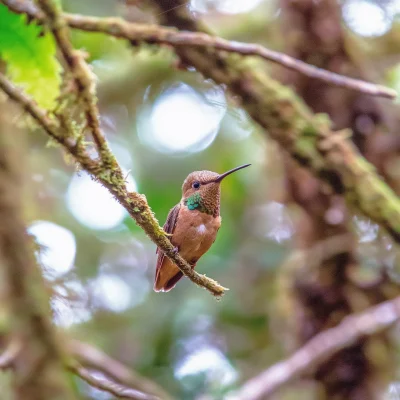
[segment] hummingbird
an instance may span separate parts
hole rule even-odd
[[[230,170],[222,174],[206,170],[191,172],[184,181],[182,187],[182,197],[180,202],[170,210],[163,228],[165,232],[171,235],[170,240],[176,250],[194,269],[199,258],[206,253],[214,242],[218,231],[221,225],[220,206],[220,185],[223,179],[234,172],[252,165],[246,164]],[[179,268],[163,253],[161,249],[157,248],[157,261],[154,288],[155,292],[167,292],[174,288],[183,275]]]

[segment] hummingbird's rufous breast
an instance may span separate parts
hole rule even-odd
[[[186,206],[181,206],[179,212],[175,229],[171,241],[174,246],[178,248],[180,255],[190,264],[194,267],[197,261],[208,251],[215,240],[218,230],[221,225],[221,216],[216,217],[196,210],[189,210]],[[171,289],[182,276],[182,272],[179,269],[172,261],[165,257],[156,280],[154,288],[157,291],[167,291]]]

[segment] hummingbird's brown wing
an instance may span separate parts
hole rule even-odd
[[[176,224],[178,217],[179,211],[181,206],[180,203],[171,209],[167,217],[167,219],[163,227],[163,228],[166,233],[173,234]],[[156,267],[155,282],[155,288],[156,290],[157,277],[158,279],[159,272],[163,264],[164,258],[165,258],[165,254],[160,250],[162,249],[157,248],[156,253],[158,255]]]

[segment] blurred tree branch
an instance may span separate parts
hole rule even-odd
[[[156,396],[161,399],[166,400],[172,399],[171,398],[168,393],[163,389],[152,381],[147,379],[144,377],[139,375],[116,360],[107,355],[97,348],[88,344],[73,339],[68,345],[68,349],[73,358],[77,360],[82,366],[91,370],[93,369],[102,373],[121,385],[144,393],[148,393]]]
[[[282,386],[288,383],[307,371],[318,365],[340,350],[350,345],[362,336],[371,335],[388,328],[400,320],[400,296],[394,299],[370,308],[361,313],[352,315],[345,318],[340,324],[335,327],[322,332],[315,336],[307,343],[288,358],[274,365],[257,376],[247,381],[233,398],[235,400],[256,400],[263,399],[276,391]]]
[[[168,393],[156,384],[145,377],[141,376],[93,346],[76,340],[73,340],[68,343],[67,349],[71,358],[66,365],[67,369],[85,381],[90,385],[99,389],[110,393],[119,398],[124,398],[136,400],[167,400],[171,399]],[[13,338],[0,355],[0,369],[4,369],[13,368],[17,358],[23,349],[23,345],[20,340]],[[95,372],[100,372],[104,377],[96,377]]]
[[[80,366],[75,363],[71,363],[68,367],[68,369],[90,385],[91,386],[98,389],[109,393],[118,398],[136,400],[157,400],[158,397],[151,396],[137,391],[137,390],[127,387],[109,380],[105,378],[98,377],[91,373],[86,369]]]
[[[3,352],[0,356],[0,369],[4,369],[11,368],[15,360],[22,348],[22,344],[20,340],[16,339],[11,339],[10,343],[7,345]]]
[[[143,24],[130,23],[118,18],[102,18],[90,17],[74,14],[62,13],[62,20],[72,28],[93,32],[99,32],[134,42],[154,44],[166,44],[175,48],[186,47],[200,47],[204,48],[211,47],[216,49],[239,54],[257,56],[269,61],[277,63],[285,67],[299,72],[311,78],[324,81],[333,85],[350,89],[377,96],[393,99],[397,96],[394,90],[383,86],[351,78],[325,70],[321,69],[285,54],[270,50],[260,45],[243,43],[235,41],[230,41],[201,32],[179,31],[177,29]],[[43,14],[31,4],[18,0],[0,0],[12,10],[19,13],[23,13],[42,22],[46,19]],[[66,43],[64,33],[58,34],[66,28],[56,30],[56,37],[66,59],[72,69],[82,68],[84,64],[78,61],[78,53],[72,56],[71,45]],[[89,87],[90,81],[84,80],[85,74],[77,74],[79,91]],[[88,115],[88,121],[95,122],[94,115],[91,111]],[[98,124],[93,124],[94,132],[98,131]],[[87,101],[89,112],[91,101]]]
[[[15,399],[30,399],[35,400],[56,399],[74,399],[75,397],[63,366],[65,356],[63,352],[50,318],[50,308],[41,272],[36,263],[21,216],[21,210],[22,188],[21,175],[23,155],[19,154],[20,148],[15,145],[13,135],[6,131],[6,125],[3,113],[0,113],[0,187],[0,255],[2,290],[10,316],[8,326],[3,328],[10,342],[9,347],[1,357],[2,363],[6,368],[8,363],[12,363],[13,369],[13,383],[15,390]]]

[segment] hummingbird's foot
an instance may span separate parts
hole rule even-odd
[[[179,248],[178,247],[174,247],[173,252],[175,255],[179,252]]]

